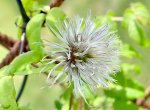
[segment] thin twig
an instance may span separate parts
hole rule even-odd
[[[24,7],[23,9],[23,5],[21,1],[22,0],[16,0],[18,4],[19,9],[24,22],[25,22],[25,27],[26,25],[30,19],[29,18],[26,13]]]
[[[69,102],[69,110],[73,109],[72,108],[73,102],[74,96],[73,98],[73,93],[71,91],[71,94]]]
[[[49,8],[58,7],[65,1],[63,0],[52,0],[52,2],[50,2],[49,6],[51,7]]]
[[[19,91],[17,95],[16,100],[18,102],[21,96],[26,84],[27,78],[28,80],[28,75],[25,75],[24,79],[23,80]]]
[[[25,43],[26,39],[25,36],[26,38],[25,28],[26,30],[26,25],[29,21],[30,20],[26,13],[21,1],[22,0],[15,0],[17,1],[20,12],[23,19],[23,22],[22,27],[24,28],[21,28],[22,30],[21,43],[19,51],[19,55],[22,54],[23,51],[25,47]],[[23,80],[19,91],[16,98],[16,101],[20,101],[19,100],[22,94],[25,87],[25,85],[27,81],[28,75],[25,75]]]
[[[138,99],[134,100],[134,102],[135,104],[144,108],[146,108],[150,110],[150,103],[146,102],[147,100],[150,96],[150,87],[148,87],[145,91],[145,95],[142,99]]]
[[[12,47],[10,51],[2,61],[0,64],[0,68],[5,67],[3,66],[9,65],[12,60],[19,54],[19,50],[21,42],[22,41],[17,41],[13,47]]]
[[[0,44],[9,50],[13,47],[16,42],[16,40],[12,39],[12,38],[7,36],[7,35],[0,33]]]
[[[111,17],[111,20],[114,21],[118,21],[119,22],[123,21],[123,17]]]
[[[25,87],[28,76],[29,75],[25,75],[22,82],[21,86],[16,98],[16,101],[20,101],[19,100],[22,94]],[[22,54],[23,50],[24,52],[25,44],[25,32],[23,32],[21,38],[19,50],[19,55]]]
[[[81,110],[82,110],[84,103],[82,98],[79,98],[78,105],[78,109]]]

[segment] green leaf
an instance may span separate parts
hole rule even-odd
[[[133,98],[133,100],[137,98],[141,98],[144,97],[144,91],[136,90],[138,89],[130,88],[126,87],[125,89],[126,93],[126,96],[127,98],[132,100]]]
[[[123,56],[130,58],[136,57],[141,58],[141,55],[130,45],[126,44],[122,44],[121,47],[121,52]]]
[[[23,107],[19,108],[19,110],[31,110],[31,109],[26,107]]]
[[[7,68],[5,72],[7,73],[5,74],[14,74],[18,71],[25,66],[34,62],[38,62],[43,56],[41,55],[40,51],[28,51],[30,52],[24,53],[15,58],[12,62],[8,67],[5,68]]]
[[[50,26],[51,27],[56,31],[58,31],[56,27],[56,25],[59,25],[59,21],[63,21],[65,19],[65,15],[64,12],[62,12],[59,8],[56,7],[52,8],[52,9],[48,11],[46,18],[46,23],[48,27]]]
[[[0,105],[0,110],[18,110],[18,109],[15,97],[15,90],[13,80],[14,79],[10,76],[5,76],[1,78],[0,81],[0,103],[1,107]]]
[[[142,83],[140,83],[135,80],[129,78],[131,77],[127,77],[129,76],[122,71],[120,71],[120,73],[119,71],[115,77],[114,75],[114,79],[116,80],[117,85],[119,85],[123,87],[124,88],[131,88],[136,89],[142,92],[144,92],[144,87],[140,84]]]
[[[21,36],[22,31],[20,27],[22,26],[23,22],[22,16],[19,16],[16,20],[16,22],[15,22],[17,26],[17,37],[20,38]]]
[[[136,75],[140,73],[140,67],[136,64],[134,64],[122,63],[121,66],[124,73],[127,74],[133,71],[134,73],[135,71]]]
[[[28,65],[22,67],[24,68],[22,68],[16,72],[15,71],[15,75],[25,75],[34,74],[38,74],[42,69],[42,73],[45,72],[46,72],[55,66],[55,64],[51,64],[46,66],[47,65],[41,65],[37,67],[37,68],[33,66],[30,64]],[[58,69],[57,67],[57,70],[61,68],[62,69],[60,66]],[[44,70],[44,68],[45,68],[45,69]]]
[[[118,74],[112,77],[116,80],[116,82],[117,84],[123,86],[127,85],[126,84],[126,78],[123,72],[124,71],[120,71],[116,73]]]
[[[106,15],[97,17],[95,20],[96,26],[95,24],[95,28],[99,27],[102,23],[108,23],[110,25],[110,29],[113,30],[117,30],[117,26],[116,21],[115,23],[112,19],[113,13],[112,11],[109,11]]]
[[[124,14],[123,24],[128,30],[130,37],[137,43],[142,46],[148,46],[149,44],[149,42],[146,35],[145,36],[144,30],[142,26],[142,24],[146,24],[149,20],[150,22],[150,16],[145,6],[140,3],[135,3],[137,4],[132,4],[131,7],[126,10]]]
[[[60,101],[56,100],[55,102],[55,106],[57,110],[61,110],[62,106],[62,103]]]
[[[143,91],[136,89],[128,87],[115,86],[114,88],[109,89],[105,89],[104,92],[106,95],[107,96],[115,99],[128,100],[132,100],[138,98],[140,98],[144,96],[144,91]]]
[[[116,86],[113,88],[109,89],[105,89],[104,92],[107,97],[110,97],[116,99],[127,100],[126,93],[125,89],[124,89],[120,86]]]
[[[138,110],[138,106],[137,106],[131,102],[130,101],[116,100],[115,101],[113,104],[113,106],[114,110]]]
[[[64,90],[64,91],[60,97],[64,98],[65,100],[69,99],[70,96],[72,92],[72,84],[71,86]]]
[[[95,96],[88,85],[86,84],[85,83],[84,90],[85,91],[83,91],[86,99],[89,100],[95,99]]]
[[[26,30],[27,38],[30,50],[35,50],[43,52],[42,51],[42,45],[36,44],[37,43],[42,43],[41,38],[41,29],[45,19],[45,14],[39,14],[33,17],[32,18],[27,25]]]
[[[39,11],[40,6],[41,7],[38,1],[34,0],[22,0],[23,5],[25,9],[25,10],[29,16],[30,16],[32,12],[32,17],[36,11],[40,12]]]
[[[131,9],[134,14],[135,15],[137,20],[143,24],[146,24],[150,22],[150,15],[147,8],[146,9],[145,5],[139,2],[140,3],[131,4]]]
[[[29,23],[27,25],[26,30],[26,34],[29,46],[29,47],[31,51],[30,51],[26,53],[24,53],[15,58],[7,68],[6,66],[7,70],[3,73],[9,74],[13,74],[18,71],[18,70],[24,66],[25,66],[34,62],[38,62],[41,58],[42,59],[45,54],[44,50],[43,49],[42,45],[36,44],[34,43],[42,43],[41,38],[40,32],[42,27],[42,25],[45,19],[45,15],[43,14],[39,14],[35,16],[29,21]]]
[[[139,22],[135,21],[132,21],[132,19],[129,23],[128,27],[128,31],[131,38],[140,45],[143,46],[148,46],[149,44],[148,40],[145,34],[141,24]]]
[[[144,88],[142,84],[135,80],[131,79],[127,79],[126,82],[126,87],[128,87],[136,89],[140,91],[144,92]]]

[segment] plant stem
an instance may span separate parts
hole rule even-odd
[[[73,101],[74,97],[73,98],[73,93],[71,91],[71,94],[69,102],[69,110],[73,109],[72,108]]]
[[[23,7],[21,0],[16,0],[18,4],[19,9],[24,22],[27,23],[29,20],[29,18],[26,13],[24,8]]]
[[[123,17],[112,17],[111,19],[112,21],[116,21],[120,22],[123,21]]]
[[[22,82],[20,89],[17,95],[16,100],[18,102],[22,94],[26,84],[28,77],[28,75],[25,75]]]
[[[11,50],[11,49],[14,45],[16,42],[17,41],[13,39],[4,34],[0,33],[0,44],[9,50]]]

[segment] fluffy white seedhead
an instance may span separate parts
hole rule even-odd
[[[74,92],[77,96],[80,95],[84,97],[85,99],[84,89],[88,86],[92,90],[94,90],[100,85],[107,87],[108,86],[108,82],[114,82],[114,79],[110,76],[113,74],[117,72],[119,68],[118,64],[119,62],[119,56],[120,42],[118,39],[117,35],[109,30],[109,25],[107,24],[103,24],[100,26],[96,28],[95,26],[95,22],[91,21],[91,17],[89,15],[85,20],[77,16],[73,19],[67,18],[62,22],[58,25],[56,27],[58,31],[50,26],[49,25],[50,30],[54,33],[57,38],[59,38],[59,42],[61,41],[61,43],[57,43],[46,42],[46,46],[47,45],[52,47],[56,49],[54,51],[50,51],[48,55],[52,56],[51,61],[46,65],[49,65],[54,62],[59,61],[59,63],[54,66],[49,72],[48,79],[50,78],[50,77],[59,66],[63,67],[61,71],[57,74],[52,83],[53,85],[62,75],[63,77],[65,73],[66,78],[64,78],[64,80],[69,82],[73,82],[74,86]]]

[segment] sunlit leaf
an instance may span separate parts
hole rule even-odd
[[[136,57],[141,58],[141,56],[131,45],[127,44],[122,44],[121,46],[121,50],[122,56],[124,56],[130,58]]]
[[[124,100],[130,99],[131,100],[138,98],[140,98],[144,96],[144,91],[143,91],[136,89],[128,87],[125,87],[117,86],[115,87],[110,89],[106,89],[105,92],[105,94],[109,97],[117,99],[115,98],[119,99]]]
[[[114,100],[116,101],[113,103],[113,106],[114,110],[138,110],[138,106],[133,103],[129,101],[118,100]]]
[[[52,8],[52,9],[48,11],[48,13],[46,17],[46,23],[48,27],[52,27],[52,28],[56,30],[54,31],[58,31],[56,27],[57,24],[58,26],[60,22],[64,20],[65,16],[64,12],[60,10],[61,9],[54,7],[56,8]]]
[[[1,78],[0,79],[0,110],[17,110],[18,109],[15,97],[15,91],[13,79],[11,76],[5,76]]]
[[[116,22],[112,20],[113,12],[111,11],[109,11],[106,15],[97,17],[95,20],[96,26],[95,24],[95,28],[99,27],[101,24],[106,23],[110,25],[110,29],[116,31],[117,31],[117,26]]]
[[[148,46],[149,45],[147,37],[144,32],[144,30],[140,23],[136,22],[138,21],[131,21],[133,20],[129,21],[128,30],[130,36],[134,41],[143,46]]]
[[[142,24],[145,24],[150,21],[150,16],[145,6],[140,3],[134,3],[136,4],[132,4],[130,8],[129,8],[125,11],[123,25],[128,29],[129,35],[135,42],[142,46],[148,46],[149,44],[148,38],[147,37],[144,32],[144,30],[142,26]]]

